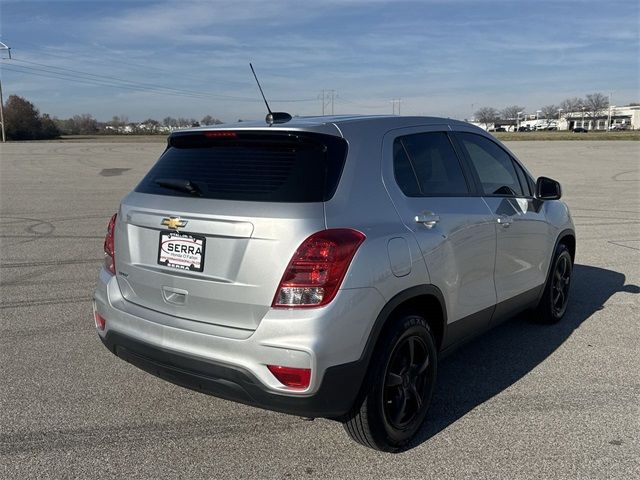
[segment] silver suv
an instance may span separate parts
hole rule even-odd
[[[508,149],[484,131],[463,122],[431,117],[300,117],[283,124],[250,123],[185,130],[171,134],[164,153],[111,219],[105,241],[105,259],[94,298],[95,321],[101,341],[117,356],[168,381],[229,400],[306,417],[322,417],[342,421],[350,437],[367,447],[394,452],[405,447],[423,423],[434,388],[439,358],[473,336],[528,308],[542,321],[557,322],[565,313],[576,243],[573,223],[557,182],[543,176],[535,180]]]

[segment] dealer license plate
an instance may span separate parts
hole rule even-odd
[[[205,237],[196,235],[170,231],[161,231],[160,234],[158,256],[158,264],[179,269],[202,272],[204,268]]]

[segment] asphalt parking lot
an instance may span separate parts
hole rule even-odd
[[[324,420],[310,421],[223,401],[174,386],[149,375],[116,358],[101,345],[94,330],[90,301],[100,263],[106,225],[120,198],[132,188],[164,148],[163,143],[9,143],[0,148],[0,478],[429,478],[544,479],[639,478],[640,462],[640,142],[616,141],[565,142],[525,141],[508,144],[534,174],[558,178],[577,225],[578,249],[569,310],[561,325],[539,326],[522,316],[477,339],[443,361],[434,401],[417,446],[396,456],[374,452],[350,442],[339,424]]]

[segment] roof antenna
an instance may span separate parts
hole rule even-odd
[[[268,112],[265,119],[266,123],[270,126],[274,124],[286,123],[292,119],[291,115],[285,112],[272,112],[269,106],[256,74],[254,69],[251,63],[249,63],[251,70],[256,81],[263,99],[267,108]]]

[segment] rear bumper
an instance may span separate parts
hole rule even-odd
[[[251,372],[240,367],[202,359],[160,348],[112,331],[100,339],[109,350],[122,359],[145,371],[177,385],[225,399],[270,410],[307,417],[320,417],[338,419],[348,413],[356,399],[365,369],[364,362],[359,361],[331,367],[326,370],[321,384],[314,395],[303,397],[294,397],[271,392],[265,388]]]
[[[383,297],[373,288],[343,290],[328,307],[305,310],[271,309],[262,319],[256,331],[248,331],[183,319],[134,305],[123,298],[115,277],[102,268],[94,296],[94,308],[106,321],[106,329],[97,332],[102,341],[113,353],[144,370],[174,383],[220,397],[263,408],[304,416],[336,418],[348,412],[356,397],[366,370],[365,347],[375,319],[383,304]],[[277,365],[311,369],[310,386],[303,391],[282,385],[266,366]]]

